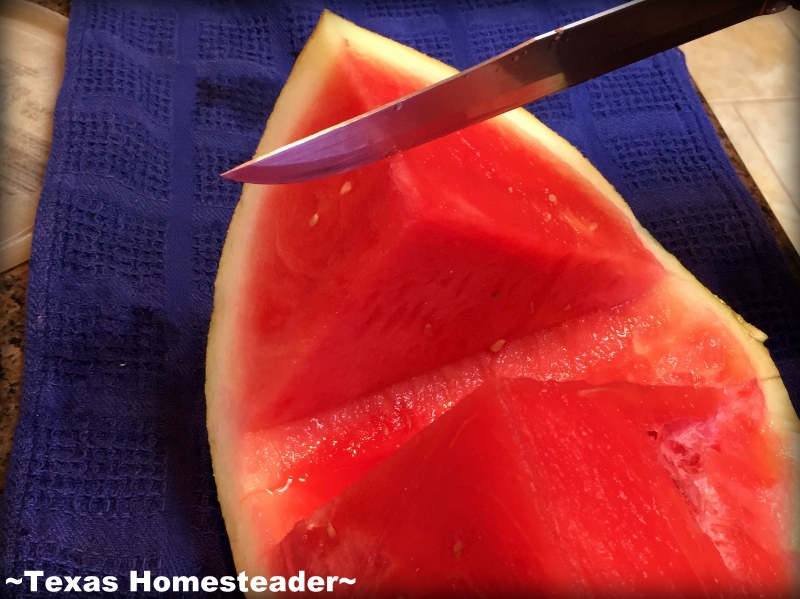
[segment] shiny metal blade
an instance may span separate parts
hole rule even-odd
[[[271,184],[297,182],[344,172],[414,147],[702,36],[758,15],[781,10],[789,3],[767,0],[636,0],[536,37],[498,56],[431,86],[360,116],[253,159],[223,174],[224,178],[248,183]]]

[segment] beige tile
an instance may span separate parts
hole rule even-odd
[[[789,9],[781,12],[780,15],[781,20],[786,24],[793,33],[798,41],[800,41],[800,10],[794,9]]]
[[[730,140],[770,206],[795,247],[800,251],[800,213],[769,159],[739,113],[736,104],[728,102],[713,102],[711,107]]]
[[[691,73],[702,93],[709,101],[730,100],[746,100],[762,98],[783,98],[800,96],[800,78],[797,74],[800,63],[800,44],[780,14],[757,17],[686,44],[682,46]]]
[[[782,227],[786,233],[794,247],[800,252],[800,214],[795,207],[775,206],[771,207]]]
[[[766,157],[797,208],[800,209],[800,156],[797,131],[800,124],[800,98],[787,100],[768,100],[744,102],[735,102],[734,106],[745,125]]]

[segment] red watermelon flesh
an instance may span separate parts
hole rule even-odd
[[[340,495],[297,525],[269,557],[268,571],[289,577],[301,570],[317,575],[356,578],[355,586],[338,585],[338,595],[394,597],[450,596],[469,597],[515,596],[523,588],[527,593],[676,595],[705,596],[755,591],[768,594],[786,591],[790,573],[786,555],[773,553],[787,533],[770,514],[729,511],[732,504],[754,505],[765,500],[789,513],[780,488],[783,458],[767,451],[762,434],[763,399],[755,384],[734,388],[643,387],[624,383],[598,387],[582,383],[556,383],[517,379],[488,382]],[[756,459],[732,465],[725,455],[745,446]],[[772,488],[773,498],[745,497],[756,488]]]
[[[596,312],[508,344],[495,353],[483,352],[309,417],[248,434],[241,441],[243,503],[260,525],[259,552],[267,552],[294,524],[340,493],[489,377],[517,378],[521,376],[542,380],[582,380],[596,385],[624,381],[646,385],[706,385],[719,387],[752,383],[756,373],[742,355],[726,327],[692,302],[691,291],[679,281],[608,311]]]
[[[565,174],[561,165],[532,145],[501,134],[502,126],[490,121],[351,173],[306,183],[266,188],[251,201],[270,205],[258,216],[259,244],[252,249],[246,268],[253,273],[244,295],[260,298],[246,313],[241,368],[252,372],[256,362],[260,376],[243,379],[242,419],[253,429],[272,426],[314,413],[491,347],[498,339],[519,337],[596,309],[608,309],[652,289],[665,276],[663,266],[646,249],[625,215],[608,212],[601,194],[586,181]],[[307,116],[290,137],[299,138],[419,88],[424,82],[414,77],[381,78],[382,67],[345,48],[346,55],[331,71],[320,94],[332,100]]]

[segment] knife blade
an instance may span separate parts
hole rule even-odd
[[[345,172],[422,144],[684,43],[759,15],[778,12],[788,7],[791,2],[771,0],[634,0],[617,7],[535,37],[497,56],[433,85],[359,116],[250,160],[222,174],[223,178],[246,183],[271,184],[299,182]]]

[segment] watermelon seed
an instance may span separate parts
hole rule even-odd
[[[505,340],[504,339],[500,339],[494,343],[490,346],[490,350],[495,353],[499,351],[504,345],[505,344]]]
[[[275,489],[266,489],[269,494],[272,495],[276,493],[279,494],[283,494],[289,487],[293,481],[293,477],[289,476],[287,481],[282,487]]]
[[[549,201],[552,203],[556,203],[557,201],[557,196],[554,194],[550,194],[548,197]]]
[[[402,109],[403,108],[403,104],[404,103],[400,102],[395,105],[395,110],[398,111]]]
[[[598,226],[597,223],[590,223],[589,227],[590,231],[592,231],[596,230]]]
[[[511,193],[513,193],[513,187],[508,187],[508,191]]]
[[[496,300],[499,299],[500,295],[500,293],[496,291],[492,293],[492,299]]]
[[[652,438],[652,439],[656,439],[658,438],[658,434],[657,431],[653,430],[648,430],[650,431],[647,431],[648,436]]]
[[[453,548],[453,554],[456,558],[460,558],[462,556],[463,550],[463,542],[459,540],[457,540],[454,545]]]
[[[326,528],[326,531],[329,537],[332,539],[336,537],[336,531],[332,524],[330,523],[329,522]]]
[[[427,334],[428,332],[429,334],[433,326],[429,323],[427,323],[424,327],[423,332]]]
[[[319,217],[318,213],[316,213],[310,218],[309,223],[309,227],[313,227],[318,223]]]
[[[552,215],[550,213],[546,212],[542,214],[545,221],[549,221],[552,219]]]
[[[346,181],[342,186],[340,190],[340,194],[342,195],[346,194],[352,190],[352,184],[350,181]]]

